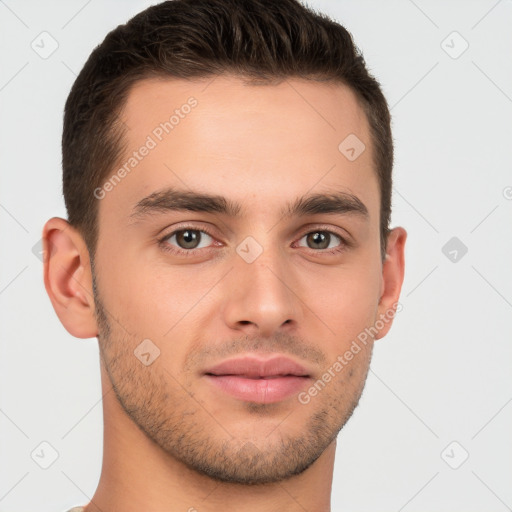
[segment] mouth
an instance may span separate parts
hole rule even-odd
[[[268,359],[260,359],[253,356],[247,356],[225,361],[207,370],[203,374],[207,381],[217,389],[239,400],[260,403],[274,403],[287,399],[301,391],[311,381],[311,376],[303,366],[284,356],[279,356]]]

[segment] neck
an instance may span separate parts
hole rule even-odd
[[[313,512],[329,512],[336,441],[332,442],[319,458],[303,473],[277,483],[253,486],[218,482],[189,468],[164,451],[141,431],[126,414],[119,403],[108,378],[102,368],[104,431],[103,462],[99,484],[91,502],[85,507],[85,512],[108,512],[116,510],[127,512],[185,511],[192,512],[237,511],[252,512],[259,511],[302,512],[306,510]]]

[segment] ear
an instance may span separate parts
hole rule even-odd
[[[68,332],[77,338],[89,338],[96,337],[98,333],[92,288],[92,279],[89,255],[86,244],[78,231],[62,218],[54,217],[47,221],[43,229],[44,282],[45,287],[55,311],[61,322]]]
[[[386,256],[382,268],[381,293],[378,308],[378,315],[377,322],[384,324],[374,339],[379,339],[385,336],[390,329],[395,315],[401,308],[399,301],[400,293],[404,277],[405,265],[405,259],[404,252],[407,233],[402,227],[396,227],[389,233],[387,241]]]

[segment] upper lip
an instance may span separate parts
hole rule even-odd
[[[257,378],[287,376],[291,376],[310,377],[309,373],[303,366],[289,358],[284,356],[274,356],[266,359],[253,356],[244,356],[227,360],[206,370],[204,374],[219,376],[232,375],[250,378]]]

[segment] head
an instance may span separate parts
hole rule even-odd
[[[50,219],[43,234],[51,255],[45,263],[45,283],[57,313],[67,330],[77,337],[98,337],[103,368],[125,413],[164,451],[190,468],[218,480],[244,484],[260,484],[278,481],[307,470],[332,443],[358,403],[369,367],[374,340],[386,335],[392,322],[403,278],[404,230],[389,228],[392,181],[393,151],[389,111],[378,82],[370,74],[349,33],[341,25],[293,0],[175,0],[152,6],[109,33],[91,55],[76,80],[66,103],[63,136],[63,187],[69,221]],[[263,360],[280,353],[304,368],[287,397],[252,400],[226,392],[211,370],[226,359],[250,354]]]

